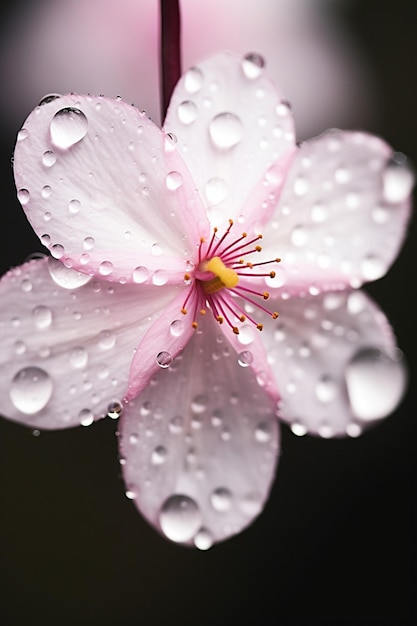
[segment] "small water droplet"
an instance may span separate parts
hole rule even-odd
[[[199,507],[193,499],[185,495],[175,494],[166,499],[160,511],[159,520],[161,528],[166,537],[176,542],[185,542],[191,540],[195,535],[201,526],[202,518]]]
[[[50,258],[48,261],[48,269],[51,277],[56,284],[65,289],[69,289],[71,290],[76,289],[86,284],[91,280],[91,276],[82,273],[64,266],[63,263],[56,259]]]
[[[302,436],[306,435],[307,431],[307,427],[299,422],[293,422],[290,427],[292,432],[297,436]]]
[[[61,96],[60,94],[52,93],[44,96],[40,101],[38,106],[42,106],[49,103],[54,101],[60,98]]]
[[[108,405],[107,410],[107,416],[111,418],[112,419],[118,419],[122,413],[123,409],[123,405],[119,402],[113,402]]]
[[[59,244],[54,244],[51,248],[51,254],[54,258],[59,260],[60,259],[65,255],[65,250],[63,245]]]
[[[165,284],[168,280],[168,276],[166,271],[164,270],[156,270],[153,275],[152,278],[152,283],[157,286],[161,286]]]
[[[266,443],[270,441],[272,435],[271,430],[272,432],[272,424],[267,422],[262,422],[257,425],[255,432],[255,440],[260,443]]]
[[[213,543],[213,539],[209,531],[205,528],[201,528],[197,533],[194,538],[194,543],[195,547],[201,550],[206,550],[212,547]]]
[[[69,202],[68,207],[68,209],[70,213],[74,215],[78,213],[80,211],[81,207],[81,202],[77,199],[73,199]]]
[[[200,414],[204,412],[206,410],[207,406],[207,398],[203,395],[198,395],[193,398],[193,399],[191,403],[191,410],[196,414]]]
[[[153,465],[161,465],[165,462],[167,455],[167,449],[163,446],[157,446],[153,451],[151,457],[151,461]]]
[[[103,261],[99,266],[99,273],[103,276],[109,276],[113,271],[113,264],[109,261]]]
[[[149,276],[149,271],[146,267],[142,266],[139,266],[134,269],[133,274],[133,281],[138,284],[145,283]]]
[[[78,346],[73,348],[70,352],[69,356],[70,362],[73,367],[78,369],[82,368],[86,366],[88,361],[88,352],[84,347]]]
[[[183,181],[183,177],[181,173],[177,171],[172,171],[167,174],[165,181],[168,189],[168,190],[173,191],[177,190],[182,185]]]
[[[184,78],[184,87],[187,92],[192,94],[196,93],[201,90],[203,83],[204,78],[201,70],[196,67],[192,67],[185,73]]]
[[[328,376],[324,374],[319,380],[316,385],[315,389],[316,395],[319,400],[324,403],[328,403],[334,399],[337,391],[337,387],[334,381]]]
[[[209,126],[209,131],[212,142],[218,148],[224,150],[230,149],[238,144],[242,140],[243,134],[243,126],[241,121],[238,116],[233,113],[225,112],[215,116]]]
[[[82,409],[79,413],[79,420],[81,425],[84,426],[90,426],[94,421],[94,416],[91,410],[86,408],[87,409]]]
[[[167,368],[171,365],[173,361],[173,357],[170,353],[166,351],[162,351],[157,354],[156,361],[160,368]]]
[[[20,142],[27,138],[29,134],[27,130],[28,129],[23,128],[18,132],[17,137],[17,141]]]
[[[137,493],[135,489],[133,487],[129,487],[125,492],[125,495],[128,499],[132,500],[136,498],[137,497]]]
[[[17,197],[22,206],[26,205],[29,202],[30,198],[30,193],[27,189],[23,188],[20,188],[17,193]]]
[[[306,194],[309,189],[309,184],[308,180],[302,177],[298,177],[294,182],[293,189],[295,195],[298,196],[302,196]]]
[[[187,125],[192,123],[196,120],[198,115],[198,111],[197,107],[195,103],[191,101],[184,101],[178,105],[177,113],[179,119],[182,123]]]
[[[370,281],[375,280],[381,277],[385,274],[386,270],[386,266],[383,260],[374,254],[370,254],[362,259],[360,267],[361,267],[362,274],[365,279]]]
[[[238,354],[238,364],[242,367],[247,367],[251,365],[253,361],[253,356],[252,352],[248,351],[244,351]]]
[[[36,327],[41,330],[48,328],[52,322],[52,314],[51,310],[47,307],[43,305],[39,305],[33,309],[32,314]]]
[[[407,162],[405,155],[397,152],[389,162],[383,175],[383,195],[385,200],[390,203],[397,203],[404,202],[411,192],[414,182],[414,175]]]
[[[231,509],[232,501],[232,496],[231,492],[227,489],[222,487],[216,489],[211,493],[210,500],[212,506],[216,511],[221,512],[225,512]]]
[[[184,322],[181,320],[174,320],[170,325],[170,332],[172,336],[177,337],[181,336],[183,334],[185,327]]]
[[[255,332],[252,326],[248,324],[246,324],[241,326],[239,330],[239,334],[237,336],[239,342],[243,345],[248,345],[253,342],[255,336]]]
[[[171,419],[169,423],[169,429],[172,434],[178,434],[182,432],[183,428],[183,419],[181,416],[177,415],[172,418]]]
[[[260,54],[256,53],[249,53],[245,55],[242,61],[242,69],[244,74],[248,79],[253,80],[257,78],[262,74],[265,64],[265,60]]]
[[[54,152],[49,150],[45,151],[42,157],[42,162],[44,166],[49,167],[53,166],[56,162],[57,158]]]
[[[352,412],[357,418],[365,420],[374,420],[386,416],[394,410],[402,398],[406,384],[406,370],[401,357],[401,353],[391,356],[376,348],[368,347],[360,350],[351,360],[348,364],[345,373],[345,379]]]
[[[297,247],[301,247],[305,245],[308,241],[308,233],[305,227],[301,225],[296,225],[291,233],[291,241],[293,245]]]
[[[68,149],[83,139],[87,135],[88,123],[87,118],[83,112],[76,108],[68,107],[60,110],[55,114],[51,122],[50,127],[51,138],[54,145],[61,149]]]
[[[30,366],[19,371],[14,377],[10,389],[10,397],[12,402],[17,409],[23,413],[30,415],[34,414],[43,409],[47,404],[51,397],[53,389],[53,384],[49,375],[41,368]]]
[[[99,333],[99,345],[101,349],[107,350],[113,348],[115,344],[116,339],[114,334],[110,331],[108,330],[104,330]]]

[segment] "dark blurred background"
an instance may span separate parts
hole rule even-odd
[[[292,625],[375,625],[410,626],[417,624],[416,405],[417,344],[415,326],[416,226],[414,222],[398,260],[385,278],[367,287],[391,321],[410,368],[410,386],[402,405],[390,418],[358,439],[329,441],[310,437],[297,438],[284,425],[281,462],[268,504],[258,520],[242,534],[205,552],[182,548],[164,541],[138,514],[126,496],[117,457],[116,422],[107,419],[88,428],[40,434],[0,419],[0,625],[9,626],[28,624],[94,626],[177,625],[187,626]],[[413,0],[353,0],[349,2],[325,2],[317,22],[335,19],[357,55],[355,61],[362,76],[351,99],[349,126],[376,132],[417,164],[417,3]],[[2,191],[0,268],[2,273],[42,248],[16,200],[10,161],[17,129],[36,102],[29,102],[21,120],[13,118],[15,88],[7,88],[17,80],[24,95],[26,78],[13,65],[13,54],[24,55],[27,23],[37,3],[42,10],[57,3],[16,1],[2,3],[0,36],[12,49],[2,72],[3,113],[0,117]],[[327,125],[338,125],[337,112]],[[68,53],[77,42],[68,38]],[[123,1],[115,4],[123,12]],[[18,111],[25,105],[15,102]],[[356,97],[361,106],[354,108]]]

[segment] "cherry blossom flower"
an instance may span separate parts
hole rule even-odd
[[[88,424],[107,415],[120,418],[120,453],[127,494],[152,525],[168,539],[204,549],[242,530],[258,515],[266,502],[279,454],[278,417],[287,422],[296,435],[356,436],[395,409],[404,391],[406,374],[387,318],[359,287],[365,282],[382,277],[397,254],[407,225],[413,177],[404,158],[380,139],[363,132],[330,131],[296,148],[290,108],[265,75],[263,58],[253,53],[242,58],[224,51],[189,69],[177,83],[162,131],[142,111],[119,100],[73,94],[49,99],[32,112],[18,134],[14,163],[17,194],[31,224],[52,255],[14,268],[1,281],[1,411],[9,418],[35,428],[55,429]]]

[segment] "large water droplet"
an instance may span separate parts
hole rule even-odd
[[[412,171],[408,166],[406,157],[400,153],[396,153],[388,164],[383,176],[383,194],[386,201],[390,203],[399,203],[405,201],[411,192],[414,182],[414,175]]]
[[[357,417],[364,420],[374,420],[384,417],[394,410],[402,398],[406,383],[406,370],[401,358],[401,353],[392,357],[379,349],[370,347],[361,349],[351,360],[346,367],[345,377],[349,399],[353,414]]]
[[[245,76],[251,80],[258,78],[262,74],[265,63],[264,58],[260,54],[256,53],[249,53],[243,58],[242,63],[242,69]]]
[[[217,148],[226,150],[231,148],[238,144],[242,140],[243,134],[243,126],[241,120],[234,113],[227,112],[216,115],[210,123],[209,130],[210,136],[213,143]]]
[[[54,152],[49,150],[44,152],[42,158],[42,162],[45,167],[49,167],[53,166],[56,162],[57,158]]]
[[[35,414],[46,406],[51,397],[53,389],[53,384],[51,378],[44,370],[37,367],[30,366],[21,370],[14,376],[10,390],[10,397],[15,407],[22,412],[29,415]]]
[[[68,107],[60,110],[55,114],[51,122],[50,128],[51,138],[54,145],[61,149],[68,149],[84,138],[87,134],[88,124],[87,118],[83,112],[76,108]]]
[[[242,367],[247,367],[251,365],[253,361],[253,356],[252,352],[248,351],[244,351],[238,354],[238,364]]]
[[[177,171],[172,171],[167,174],[165,181],[168,190],[173,191],[177,190],[183,183],[183,177],[181,173]]]
[[[170,353],[166,351],[162,351],[157,354],[156,361],[160,368],[167,368],[171,365],[173,361],[173,357]]]
[[[87,409],[82,409],[79,414],[79,420],[81,425],[84,426],[90,426],[94,421],[94,415],[91,410],[86,408]]]
[[[63,263],[58,260],[53,258],[48,258],[48,269],[52,279],[53,279],[56,284],[65,289],[76,289],[86,284],[91,280],[91,276],[82,273],[64,266]]]
[[[184,322],[181,320],[174,320],[170,325],[170,332],[172,336],[177,337],[181,336],[183,334],[185,327]]]
[[[176,494],[169,497],[164,503],[160,511],[159,520],[161,528],[166,537],[176,542],[185,542],[190,540],[194,537],[201,526],[202,520],[200,509],[194,500],[185,495]]]
[[[133,281],[138,284],[145,283],[149,276],[149,271],[146,267],[142,266],[139,266],[134,269],[133,274]]]

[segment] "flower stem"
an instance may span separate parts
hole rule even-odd
[[[179,0],[160,0],[160,35],[161,55],[160,59],[161,67],[161,114],[162,124],[165,117],[173,90],[181,75],[180,26],[180,17]]]

